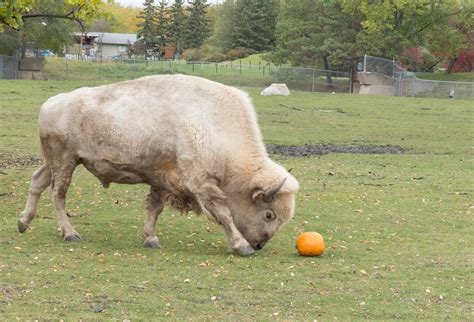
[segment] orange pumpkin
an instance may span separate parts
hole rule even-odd
[[[324,240],[321,234],[314,232],[306,232],[299,235],[296,242],[296,246],[298,253],[302,256],[318,256],[322,254],[325,249]]]

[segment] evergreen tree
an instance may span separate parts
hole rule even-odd
[[[217,10],[216,19],[213,38],[215,45],[221,47],[222,51],[227,51],[230,49],[235,48],[231,38],[234,28],[234,14],[236,7],[233,0],[225,0],[222,4],[217,6]]]
[[[169,43],[175,46],[177,53],[181,53],[183,49],[185,32],[185,28],[186,18],[184,14],[183,0],[175,0],[173,4],[169,9],[170,17],[170,22],[168,30]]]
[[[160,48],[160,51],[163,52],[165,44],[166,45],[167,45],[168,35],[169,21],[170,23],[169,18],[167,14],[167,1],[161,0],[157,9],[156,18],[157,22],[156,27],[156,31],[157,41]]]
[[[209,22],[206,16],[206,11],[209,6],[206,0],[196,0],[187,2],[191,5],[186,8],[188,15],[186,22],[186,42],[185,44],[186,48],[197,48],[201,46],[210,33]]]
[[[145,0],[143,9],[138,17],[144,19],[144,21],[136,25],[139,27],[138,33],[137,31],[138,42],[144,44],[145,52],[145,57],[148,57],[156,55],[159,49],[157,43],[156,28],[155,11],[154,0]]]
[[[321,67],[326,70],[337,69],[348,69],[356,64],[358,60],[357,44],[356,39],[360,23],[352,21],[348,15],[343,13],[338,0],[317,1],[313,0],[288,1],[281,5],[277,25],[277,47],[271,56],[274,63],[283,63],[290,62],[293,66]],[[332,84],[331,74],[327,73],[327,83]]]
[[[276,38],[275,32],[278,2],[277,0],[239,0],[235,3],[234,20],[234,28],[230,38],[234,47],[244,47],[252,51],[264,51],[273,48]]]

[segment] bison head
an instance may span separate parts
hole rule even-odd
[[[236,227],[253,248],[257,250],[261,249],[272,237],[276,231],[293,217],[295,205],[295,195],[298,189],[299,185],[296,179],[283,168],[273,163],[271,169],[261,170],[251,181],[249,186],[244,185],[244,189],[233,195],[228,201]]]

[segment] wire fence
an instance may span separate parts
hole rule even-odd
[[[14,79],[18,78],[18,72],[19,68],[18,67],[19,61],[13,57],[9,56],[1,55],[0,53],[0,79]]]
[[[363,72],[377,73],[393,78],[393,95],[398,96],[421,97],[443,98],[456,99],[463,99],[470,100],[474,99],[474,82],[460,82],[450,81],[428,80],[418,78],[415,73],[406,70],[398,65],[395,61],[366,55],[364,57]]]
[[[290,90],[297,90],[311,92],[326,92],[349,93],[352,79],[349,73],[308,68],[292,68],[277,66],[267,63],[244,63],[240,61],[233,61],[220,63],[180,61],[151,61],[135,59],[107,60],[98,60],[94,61],[49,57],[41,74],[43,79],[58,80],[75,80],[106,81],[111,82],[137,78],[148,75],[178,73],[203,77],[229,85],[239,87],[249,87],[264,88],[273,83],[285,83]],[[365,56],[362,71],[369,73],[374,73],[387,76],[390,86],[389,94],[397,96],[444,98],[461,99],[474,99],[474,82],[459,82],[418,79],[414,73],[406,71],[394,61],[371,56]],[[0,79],[15,79],[19,77],[18,66],[18,60],[13,57],[0,55]]]
[[[185,61],[144,60],[134,59],[108,60],[98,60],[94,61],[48,57],[42,75],[43,79],[59,80],[118,81],[137,78],[148,75],[163,74],[174,74],[178,73],[203,77],[236,87],[251,87],[264,88],[273,83],[284,83],[292,90],[315,92],[350,92],[350,77],[348,73],[307,68],[289,68],[276,66],[268,63],[245,63],[238,61],[218,63]]]

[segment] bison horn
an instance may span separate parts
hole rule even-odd
[[[275,197],[278,192],[282,187],[286,180],[286,178],[284,178],[280,184],[272,188],[271,188],[265,192],[263,200],[268,203],[269,202],[273,201]]]

